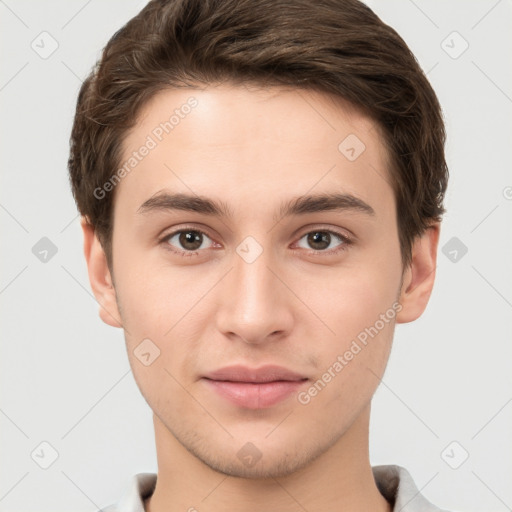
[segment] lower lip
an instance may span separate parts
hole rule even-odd
[[[297,381],[276,381],[264,383],[254,383],[223,381],[219,381],[208,379],[202,379],[220,395],[236,405],[250,409],[260,409],[270,407],[284,400],[292,394],[297,392],[300,387],[304,385],[307,380]]]

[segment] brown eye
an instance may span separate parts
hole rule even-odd
[[[315,230],[317,231],[312,231],[302,236],[298,243],[299,247],[320,253],[324,252],[325,253],[332,254],[347,247],[352,242],[349,238],[339,233],[328,230]],[[306,245],[300,244],[304,239]]]
[[[307,241],[313,249],[318,250],[322,250],[327,249],[329,245],[331,240],[331,235],[326,232],[312,232],[307,235]]]
[[[209,238],[206,234],[198,230],[188,229],[176,231],[165,238],[166,243],[170,245],[179,252],[187,252],[196,251],[200,249],[204,249],[210,247],[202,247],[204,241]]]

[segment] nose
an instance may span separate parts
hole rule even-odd
[[[249,262],[245,260],[236,253],[233,256],[233,267],[222,283],[222,287],[219,291],[219,301],[217,311],[217,329],[226,336],[233,339],[237,338],[251,344],[260,344],[282,338],[288,335],[291,331],[294,319],[293,310],[294,295],[285,286],[286,278],[272,259],[269,251],[264,251],[255,261]]]

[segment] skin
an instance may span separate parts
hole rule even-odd
[[[108,268],[105,255],[92,226],[83,218],[84,248],[91,285],[100,306],[100,316],[107,324],[124,328],[128,355],[137,384],[153,412],[159,474],[155,492],[144,504],[150,512],[190,510],[211,511],[312,510],[391,511],[391,505],[380,495],[372,475],[368,451],[370,402],[387,365],[395,324],[413,321],[425,310],[434,282],[439,225],[434,223],[413,245],[412,264],[403,269],[396,220],[396,207],[381,133],[373,121],[342,101],[318,92],[274,87],[265,89],[231,84],[160,92],[146,105],[124,142],[124,157],[141,146],[149,133],[193,95],[199,103],[115,188],[112,270]],[[201,378],[210,371],[236,363],[258,369],[265,364],[278,364],[307,377],[303,392],[319,379],[365,328],[371,326],[398,301],[402,308],[307,405],[299,402],[296,392],[272,407],[254,410],[234,405],[211,390]],[[372,207],[374,215],[352,209],[306,213],[280,218],[280,204],[298,196],[335,192],[353,195]],[[224,202],[232,216],[223,218],[196,212],[160,209],[140,211],[141,204],[162,192],[192,194]],[[367,147],[355,161],[349,161],[337,148],[348,134],[355,134]],[[148,337],[161,352],[150,366],[143,365],[133,352]],[[247,236],[253,237],[264,251],[251,264],[235,251]],[[182,228],[205,232],[196,251],[177,237],[163,238]],[[262,457],[250,468],[236,454],[250,441]],[[335,254],[344,242],[324,230],[340,233],[353,241]],[[306,235],[320,231],[328,240],[322,245]],[[184,257],[168,248],[195,253]]]

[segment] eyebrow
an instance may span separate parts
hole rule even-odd
[[[371,206],[361,199],[351,194],[330,193],[301,196],[290,199],[280,206],[278,216],[274,218],[274,222],[288,216],[329,211],[345,211],[359,213],[374,217],[375,211]],[[173,194],[163,191],[159,191],[141,205],[138,209],[138,213],[145,214],[155,211],[171,211],[176,210],[200,213],[221,218],[232,218],[233,214],[227,203],[202,196],[179,193]]]

